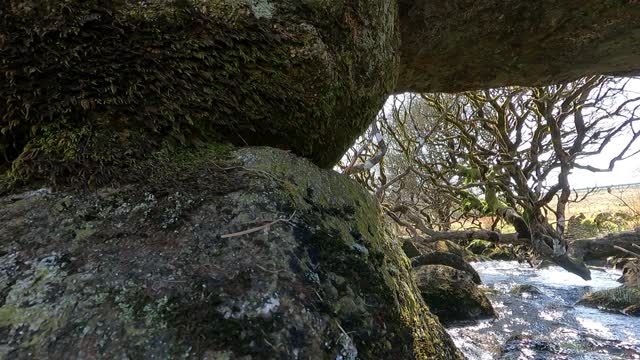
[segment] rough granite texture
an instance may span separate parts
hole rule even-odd
[[[0,359],[51,358],[112,358],[287,359],[462,359],[438,320],[428,311],[411,276],[409,261],[398,244],[386,237],[374,199],[352,180],[285,152],[268,148],[246,148],[224,155],[204,151],[180,167],[149,172],[148,183],[114,189],[104,188],[94,191],[53,191],[43,189],[0,197]]]
[[[119,0],[2,0],[0,7],[0,173],[7,171],[21,180],[41,179],[61,181],[71,176],[82,175],[84,182],[106,184],[151,152],[162,147],[196,146],[205,142],[230,142],[240,145],[263,145],[292,150],[324,167],[332,167],[356,137],[364,131],[391,92],[397,76],[399,34],[396,2],[388,0],[155,0],[140,1]]]
[[[263,145],[287,149],[323,167],[331,167],[372,121],[388,94],[406,91],[458,91],[509,85],[539,85],[571,80],[586,75],[601,73],[638,73],[640,61],[640,3],[635,0],[543,0],[539,1],[409,0],[3,0],[0,5],[0,171],[22,181],[44,180],[62,182],[80,173],[79,183],[107,184],[120,177],[148,153],[163,147],[183,147],[215,142],[231,142],[237,145]]]
[[[638,74],[640,70],[640,2],[633,0],[510,0],[398,0],[401,35],[401,55],[400,72],[395,91],[436,92],[444,91],[452,92],[509,85],[542,85],[567,81],[588,75],[601,73]]]

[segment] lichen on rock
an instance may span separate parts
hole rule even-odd
[[[133,186],[85,191],[43,191],[8,195],[0,198],[0,330],[0,347],[7,358],[25,358],[31,356],[69,357],[244,358],[352,358],[453,359],[462,357],[436,318],[428,311],[411,276],[410,265],[399,244],[388,238],[373,199],[355,182],[288,153],[270,148],[246,148],[215,155],[205,150],[193,156],[188,164],[162,167],[163,179],[150,178]]]

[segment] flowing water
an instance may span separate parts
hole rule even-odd
[[[469,359],[487,360],[492,359],[580,359],[584,360],[617,359],[640,359],[640,319],[610,312],[574,305],[586,292],[616,287],[620,285],[616,280],[622,274],[618,270],[592,270],[592,281],[585,281],[557,267],[535,270],[516,262],[491,261],[472,264],[479,273],[497,314],[497,319],[483,320],[475,322],[460,322],[451,325],[448,330],[457,345]],[[541,292],[514,293],[510,290],[524,284],[533,286]]]

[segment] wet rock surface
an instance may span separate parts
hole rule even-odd
[[[429,313],[410,274],[411,267],[400,246],[386,237],[371,197],[358,185],[331,171],[320,170],[309,162],[277,149],[252,148],[235,151],[220,164],[215,156],[206,153],[194,165],[166,175],[163,181],[91,191],[50,191],[45,189],[0,197],[0,358],[85,358],[332,359],[400,359],[462,358],[435,316]]]
[[[568,273],[556,266],[540,269],[527,268],[516,262],[491,261],[472,264],[478,271],[487,289],[486,293],[496,312],[496,318],[471,322],[460,321],[447,324],[449,332],[460,349],[470,360],[499,359],[555,359],[624,360],[640,358],[640,319],[619,313],[600,310],[575,304],[586,294],[619,287],[616,279],[621,275],[619,270],[593,270],[593,280],[586,281]],[[537,288],[543,295],[532,295],[521,290],[531,291],[532,287]]]
[[[562,354],[560,346],[550,341],[532,338],[527,336],[517,335],[508,339],[506,343],[500,348],[500,355],[498,359],[503,360],[519,360],[528,359],[526,360],[566,359],[566,354]]]

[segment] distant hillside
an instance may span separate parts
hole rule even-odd
[[[627,184],[601,187],[589,189],[578,189],[574,191],[573,199],[577,195],[578,199],[586,196],[586,198],[580,202],[568,204],[567,213],[567,217],[582,213],[589,218],[601,213],[606,212],[614,213],[619,212],[623,212],[638,215],[640,212],[640,182],[633,184]]]

